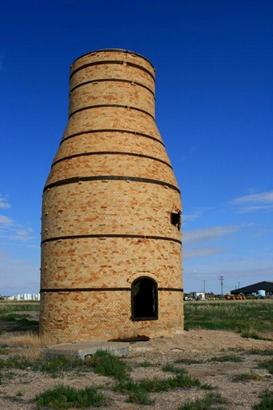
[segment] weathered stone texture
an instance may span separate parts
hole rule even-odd
[[[52,343],[86,340],[105,340],[144,334],[148,336],[170,335],[183,329],[183,302],[182,285],[180,231],[171,222],[171,213],[181,210],[180,195],[172,168],[154,119],[154,69],[147,59],[133,53],[119,50],[113,51],[107,50],[90,53],[77,59],[71,66],[69,119],[62,142],[54,159],[44,192],[42,223],[41,301],[40,332]],[[155,280],[158,286],[158,319],[133,321],[131,317],[131,286],[133,281],[142,276],[149,277]]]

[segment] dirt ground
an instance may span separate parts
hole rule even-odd
[[[196,377],[203,383],[207,383],[213,386],[215,392],[219,393],[227,400],[227,404],[221,408],[230,409],[251,409],[259,400],[259,394],[265,390],[273,390],[273,376],[265,369],[257,368],[258,363],[270,357],[252,353],[251,349],[273,349],[273,341],[246,339],[233,332],[205,330],[192,330],[172,338],[158,338],[145,342],[138,342],[130,344],[130,352],[129,357],[122,359],[133,367],[131,377],[135,380],[173,377],[171,373],[162,371],[162,365],[169,363],[186,369],[190,375]],[[35,410],[36,406],[33,400],[37,394],[60,383],[78,388],[90,386],[99,387],[107,398],[108,405],[100,408],[104,410],[109,409],[149,409],[176,410],[186,401],[204,397],[208,392],[199,388],[178,389],[161,393],[153,393],[149,396],[155,400],[153,405],[147,406],[126,402],[127,396],[111,391],[115,381],[109,377],[100,376],[91,372],[82,372],[78,374],[74,371],[63,373],[62,377],[55,378],[44,373],[34,372],[30,369],[25,370],[13,369],[4,371],[10,373],[6,379],[2,368],[2,378],[0,386],[0,409],[7,410]],[[231,379],[236,375],[253,371],[257,376],[257,380],[242,382],[236,382]],[[230,355],[236,359],[224,362],[210,361],[211,358],[226,356]],[[176,360],[186,359],[200,362],[195,364],[175,364]],[[10,349],[13,355],[19,352],[20,348],[14,347]],[[0,343],[5,344],[5,335],[0,337]],[[149,362],[149,367],[141,367],[144,362]],[[240,357],[242,361],[237,363],[236,357]]]

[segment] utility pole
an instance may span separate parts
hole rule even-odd
[[[223,296],[224,295],[223,288],[224,280],[224,276],[222,275],[220,275],[219,278],[221,285],[221,295]]]
[[[206,292],[206,280],[204,280],[203,283],[203,291],[205,295]]]

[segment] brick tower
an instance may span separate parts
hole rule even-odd
[[[41,297],[40,334],[46,336],[50,343],[58,343],[83,340],[106,340],[145,335],[150,337],[175,334],[183,329],[183,304],[181,258],[181,234],[180,229],[181,205],[180,194],[170,161],[156,125],[154,114],[155,106],[154,94],[155,84],[155,73],[152,64],[144,57],[136,53],[118,49],[93,51],[76,59],[71,66],[69,120],[44,189],[42,223]]]

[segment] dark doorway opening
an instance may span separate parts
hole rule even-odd
[[[148,277],[140,277],[135,280],[132,284],[131,291],[131,300],[132,320],[154,320],[158,319],[158,294],[157,283],[152,279]]]

